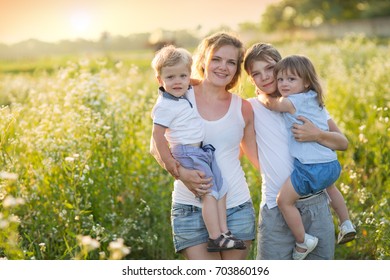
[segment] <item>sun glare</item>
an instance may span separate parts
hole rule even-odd
[[[78,11],[72,14],[70,20],[72,28],[75,32],[79,33],[83,33],[87,31],[88,31],[89,28],[91,23],[91,17],[87,13]]]

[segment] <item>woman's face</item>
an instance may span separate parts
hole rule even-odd
[[[213,53],[209,52],[205,58],[205,69],[204,78],[213,84],[217,86],[222,86],[224,87],[230,83],[234,77],[237,71],[239,50],[235,47],[230,45],[226,45],[221,47]]]

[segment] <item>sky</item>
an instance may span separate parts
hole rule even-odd
[[[160,28],[168,30],[195,29],[201,25],[201,31],[206,32],[213,28],[225,25],[235,29],[239,23],[248,22],[259,22],[262,14],[268,4],[278,2],[278,0],[0,0],[0,43],[12,44],[32,38],[48,42],[53,42],[64,39],[72,39],[83,38],[93,40],[97,40],[103,32],[108,32],[113,36],[119,35],[126,36],[133,33],[152,32]]]

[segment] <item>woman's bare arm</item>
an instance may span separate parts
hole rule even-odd
[[[247,100],[243,100],[242,107],[242,112],[246,125],[244,129],[244,134],[243,138],[241,142],[241,150],[246,156],[256,169],[260,168],[258,157],[258,150],[256,141],[256,137],[254,125],[254,115],[253,110],[251,104]]]

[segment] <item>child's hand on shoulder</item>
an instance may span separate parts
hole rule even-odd
[[[266,108],[271,109],[273,103],[277,101],[277,97],[272,96],[269,94],[261,93],[259,94],[258,95],[258,99]]]
[[[201,82],[201,80],[199,79],[191,78],[190,81],[190,85],[195,86],[199,85]]]

